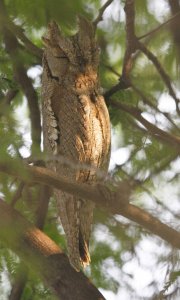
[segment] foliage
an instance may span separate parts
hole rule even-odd
[[[133,56],[133,65],[129,75],[130,83],[128,88],[120,88],[107,99],[112,125],[112,161],[109,176],[117,182],[127,178],[139,180],[139,185],[132,197],[133,203],[149,211],[166,223],[177,229],[179,205],[178,200],[178,148],[175,141],[179,133],[178,124],[179,111],[175,95],[178,95],[180,46],[176,44],[170,22],[165,26],[141,40],[159,61],[160,65],[156,66],[148,55],[137,49]],[[26,89],[34,89],[38,97],[38,104],[41,109],[40,80],[41,60],[21,38],[16,29],[23,29],[22,33],[39,49],[43,47],[41,38],[49,21],[54,19],[58,22],[65,34],[69,34],[75,31],[77,14],[83,14],[92,20],[97,17],[98,11],[102,6],[101,1],[66,0],[38,1],[4,0],[5,11],[1,11],[0,20],[4,17],[6,21],[0,21],[0,63],[0,162],[8,162],[10,157],[16,158],[18,162],[14,168],[20,168],[20,161],[32,154],[32,147],[31,131],[34,125],[32,121],[30,103],[27,98]],[[146,229],[120,216],[109,216],[96,211],[91,245],[92,265],[85,273],[90,276],[97,287],[119,293],[117,297],[112,299],[119,299],[124,292],[127,298],[140,299],[177,299],[178,295],[179,266],[177,262],[177,254],[175,262],[170,255],[172,248],[146,231]],[[102,22],[98,24],[97,37],[101,50],[99,74],[105,95],[125,76],[123,72],[124,56],[127,47],[126,38],[125,17],[123,8],[126,1],[118,1],[114,0],[104,13]],[[36,223],[38,202],[41,187],[25,185],[20,191],[21,182],[0,172],[0,194],[9,203],[13,202],[18,210],[30,220]],[[171,14],[171,8],[170,1],[160,1],[159,12],[153,7],[157,7],[157,1],[139,0],[135,2],[135,31],[138,38],[167,20]],[[58,222],[55,201],[51,199],[43,230],[65,250],[65,244],[62,230]],[[29,270],[28,279],[21,299],[54,299],[52,294],[43,285],[38,276]],[[20,263],[18,258],[2,244],[0,250],[0,269],[2,273],[7,271],[10,285],[12,285],[18,273]],[[4,36],[4,29],[8,20],[19,27],[11,27],[11,32],[18,42],[18,46],[16,58],[8,51]],[[142,289],[134,287],[138,279],[135,271],[136,265],[142,277],[144,268],[151,273],[149,282]],[[33,85],[25,88],[17,78],[17,68],[21,64],[32,80]],[[153,131],[145,126],[137,117],[136,110],[141,110],[140,115],[154,125]],[[160,272],[163,267],[164,278],[156,275],[154,279],[152,274],[157,268]],[[112,104],[114,100],[121,105],[121,110]],[[146,255],[152,259],[152,264],[145,262]],[[126,152],[126,158],[121,157],[123,148]],[[171,135],[171,143],[166,137],[166,133]],[[152,250],[147,249],[146,245],[152,245]],[[146,254],[141,253],[144,245]],[[126,106],[130,107],[130,112],[126,111]],[[164,71],[167,75],[166,80],[163,76]],[[156,129],[162,129],[161,135]],[[35,146],[40,149],[40,144]],[[5,289],[2,293],[6,294]]]

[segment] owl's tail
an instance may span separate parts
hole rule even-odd
[[[94,204],[89,201],[84,201],[80,199],[74,199],[73,196],[58,190],[55,190],[55,194],[57,199],[57,203],[59,210],[60,219],[66,235],[67,247],[68,252],[69,256],[69,261],[76,271],[80,271],[81,267],[84,267],[90,264],[90,257],[88,248],[89,244],[89,239],[91,230],[91,226],[93,217],[93,210]]]
[[[81,261],[82,266],[85,267],[90,264],[91,261],[89,251],[89,246],[85,240],[84,240],[82,235],[80,230],[79,235],[79,250]]]

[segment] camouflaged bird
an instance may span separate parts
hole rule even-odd
[[[92,184],[97,181],[97,169],[106,173],[108,168],[110,148],[110,123],[108,111],[103,96],[100,95],[100,90],[98,74],[99,54],[99,50],[94,35],[94,29],[92,23],[81,17],[79,20],[79,30],[74,36],[68,37],[63,36],[55,21],[49,24],[47,32],[43,38],[45,46],[43,58],[42,93],[43,134],[44,138],[44,147],[49,156],[56,155],[48,165],[48,167],[69,180],[85,183]],[[70,263],[77,271],[82,266],[87,266],[90,262],[90,257],[88,249],[93,215],[94,204],[90,201],[80,199],[69,194],[59,190],[54,191],[56,198],[61,222],[65,232]],[[73,168],[58,161],[58,155],[63,156],[65,161],[72,162],[78,168]],[[79,164],[87,164],[85,169]]]

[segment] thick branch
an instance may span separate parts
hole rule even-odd
[[[35,226],[42,230],[44,226],[45,221],[48,210],[48,206],[50,197],[50,191],[49,187],[42,185],[44,186],[39,186],[39,195],[37,195],[36,200],[37,204],[37,208],[35,216]],[[21,261],[14,280],[9,297],[9,300],[18,300],[20,299],[27,282],[28,278],[28,269],[26,265],[25,265],[23,261]],[[21,182],[12,200],[11,205],[12,206],[14,206],[19,199],[20,199],[22,195],[22,191],[24,187],[24,182]]]
[[[155,217],[141,209],[133,205],[128,205],[128,206],[122,213],[123,216],[139,224],[143,227],[147,229],[165,240],[165,241],[169,241],[170,236],[171,238],[171,242],[170,242],[173,246],[179,248],[180,250],[180,233],[168,226],[161,222]],[[176,238],[177,239],[179,240],[177,242]]]
[[[20,263],[20,267],[18,269],[15,280],[13,283],[12,288],[10,293],[9,298],[8,300],[17,300],[21,299],[21,297],[23,293],[28,277],[28,273],[27,268],[23,263]],[[0,235],[1,237],[1,233]]]
[[[86,184],[80,184],[73,182],[69,182],[64,178],[51,171],[44,168],[29,166],[24,166],[17,170],[17,167],[13,169],[13,162],[10,162],[10,164],[4,163],[0,163],[0,171],[5,172],[9,174],[23,179],[32,182],[32,181],[45,184],[64,191],[77,196],[81,198],[90,200],[94,202],[103,209],[107,210],[110,213],[115,214],[120,214],[136,222],[160,237],[166,241],[170,243],[175,247],[180,248],[180,233],[165,224],[161,222],[150,214],[139,208],[127,203],[131,192],[131,184],[126,181],[121,183],[118,188],[115,192],[110,191],[107,187],[98,184],[94,186],[90,186]]]
[[[48,287],[57,295],[57,299],[70,300],[83,300],[85,299],[90,300],[94,299],[95,300],[105,299],[102,295],[85,276],[82,272],[76,272],[70,265],[68,259],[58,246],[47,236],[41,231],[35,227],[30,223],[15,210],[11,207],[7,205],[4,201],[0,200],[0,238],[7,246],[23,259],[26,265],[34,269]]]
[[[33,166],[26,166],[22,165],[22,167],[18,168],[15,165],[13,169],[13,160],[8,163],[0,163],[0,173],[1,171],[24,180],[28,182],[36,182],[59,189],[61,189],[71,194],[76,195],[81,198],[85,198],[95,202],[99,206],[112,213],[117,213],[121,212],[122,207],[128,204],[128,201],[132,190],[131,183],[125,182],[120,183],[117,192],[111,191],[109,188],[102,184],[99,184],[91,186],[87,184],[72,182],[68,181],[65,177],[61,176],[54,172],[45,168]]]
[[[17,37],[23,42],[27,50],[31,53],[36,56],[41,60],[42,59],[43,51],[43,50],[39,48],[28,39],[24,33],[23,29],[19,26],[15,25],[14,23],[9,20],[8,20],[6,24],[7,28]]]

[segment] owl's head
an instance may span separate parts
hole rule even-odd
[[[99,62],[99,49],[96,42],[95,38],[95,34],[93,24],[83,17],[78,17],[78,25],[79,31],[74,35],[69,37],[65,37],[62,33],[56,22],[52,22],[48,25],[48,29],[43,39],[45,46],[46,56],[48,56],[48,64],[53,76],[57,77],[59,72],[61,73],[63,67],[71,71],[71,73],[88,74],[90,71],[97,75],[97,71]]]

